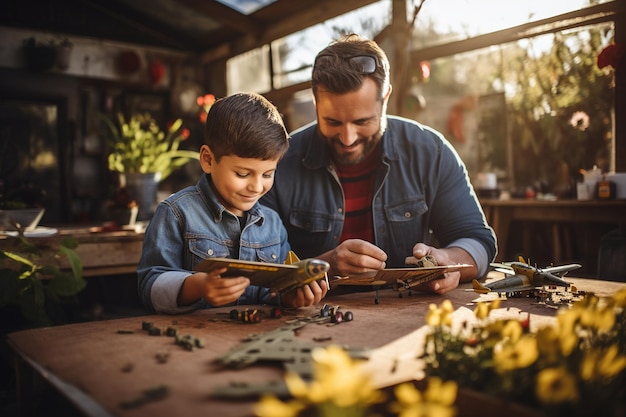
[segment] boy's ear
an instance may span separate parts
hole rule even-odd
[[[202,145],[200,149],[200,155],[199,159],[201,167],[204,173],[210,174],[212,165],[215,161],[214,155],[209,146],[207,145]]]

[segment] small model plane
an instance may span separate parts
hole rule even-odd
[[[419,259],[409,256],[406,260],[407,267],[399,268],[390,268],[357,275],[342,277],[335,277],[332,283],[335,285],[347,285],[370,286],[377,290],[383,286],[389,285],[402,296],[403,292],[409,290],[418,285],[443,277],[445,273],[459,271],[463,269],[471,267],[472,265],[462,264],[438,266],[434,258],[429,256]],[[378,295],[374,301],[378,304]]]
[[[316,280],[328,278],[326,274],[331,266],[325,261],[314,258],[300,260],[291,250],[284,264],[280,264],[223,258],[209,258],[200,263],[195,267],[196,271],[208,272],[225,266],[229,269],[221,276],[225,278],[241,276],[249,277],[252,285],[268,288],[273,292],[280,293],[296,289]]]
[[[526,262],[523,257],[519,257],[519,261],[501,264],[497,263],[490,264],[499,271],[511,275],[499,280],[494,281],[487,284],[481,284],[477,280],[473,280],[473,288],[475,292],[483,294],[496,291],[499,295],[504,294],[510,297],[521,296],[525,294],[529,294],[546,286],[560,286],[568,289],[571,287],[571,283],[564,281],[562,277],[569,271],[580,268],[581,264],[570,264],[540,268],[533,266]]]

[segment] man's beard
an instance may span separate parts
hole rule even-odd
[[[324,141],[333,161],[337,164],[344,165],[355,165],[363,161],[373,150],[380,142],[383,133],[382,124],[377,133],[369,137],[360,137],[350,146],[361,146],[362,148],[361,152],[357,153],[347,153],[343,151],[344,147],[340,140],[338,135],[331,137],[324,136],[318,128],[318,134]]]

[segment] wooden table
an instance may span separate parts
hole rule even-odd
[[[22,416],[30,412],[33,373],[40,375],[85,414],[91,416],[221,416],[251,416],[254,401],[228,401],[212,397],[211,392],[215,387],[233,382],[264,383],[281,381],[281,366],[255,365],[241,370],[221,369],[212,362],[217,357],[240,343],[249,333],[261,333],[285,326],[286,320],[295,318],[295,312],[289,312],[281,319],[265,319],[256,325],[227,320],[227,314],[232,306],[177,316],[155,315],[85,323],[15,332],[8,336],[8,342],[16,353],[18,374],[18,396]],[[444,296],[416,293],[399,298],[397,293],[388,289],[379,291],[379,304],[374,304],[374,291],[340,295],[330,295],[324,302],[341,306],[343,311],[353,311],[354,321],[333,325],[308,324],[297,333],[298,340],[324,345],[337,344],[355,348],[373,348],[370,361],[376,369],[376,374],[394,378],[395,368],[410,372],[420,347],[420,330],[425,323],[425,315],[431,302],[439,305],[444,299],[450,299],[458,312],[472,312],[477,294],[469,290],[472,286],[468,283]],[[512,299],[503,301],[501,313],[520,317],[520,310],[531,314],[532,330],[553,321],[556,310],[533,303],[531,299]],[[149,321],[162,328],[173,326],[183,332],[205,339],[206,348],[187,352],[166,336],[150,336],[140,329],[143,321]],[[123,409],[119,403],[137,396],[141,391],[165,384],[171,392],[166,398],[134,409]],[[581,290],[592,290],[599,295],[609,295],[626,285],[622,283],[580,279],[570,279]],[[299,315],[313,315],[320,310],[318,306],[297,311]],[[167,363],[158,363],[155,357],[160,354],[170,354]],[[119,334],[117,330],[133,330],[133,334]]]
[[[77,253],[80,257],[83,265],[83,273],[84,277],[130,274],[136,273],[137,264],[141,255],[144,234],[141,229],[106,231],[99,227],[68,227],[58,227],[58,233],[48,237],[32,237],[31,240],[44,244],[49,244],[57,242],[66,237],[74,237],[78,242]],[[4,247],[9,239],[3,235],[0,239],[0,248]],[[60,266],[69,268],[69,264],[65,262]]]
[[[505,200],[489,199],[481,199],[480,202],[483,208],[487,220],[494,230],[497,237],[499,250],[496,260],[500,262],[512,260],[506,258],[509,254],[507,246],[512,221],[522,221],[547,223],[553,237],[552,260],[555,264],[561,263],[564,257],[562,250],[565,244],[559,233],[558,226],[565,223],[606,224],[613,224],[618,225],[626,223],[626,200],[554,200],[514,199]],[[523,245],[527,252],[525,256],[530,256],[532,249],[527,242]],[[523,236],[522,239],[528,239],[528,236]]]

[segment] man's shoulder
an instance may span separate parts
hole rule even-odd
[[[405,131],[410,132],[414,134],[416,133],[424,137],[428,137],[443,138],[443,136],[440,132],[433,128],[427,125],[412,119],[407,118],[398,116],[387,116],[387,122],[388,128],[394,131]]]
[[[290,148],[297,147],[295,148],[300,148],[311,141],[315,136],[317,132],[317,122],[312,122],[299,128],[290,133]]]

